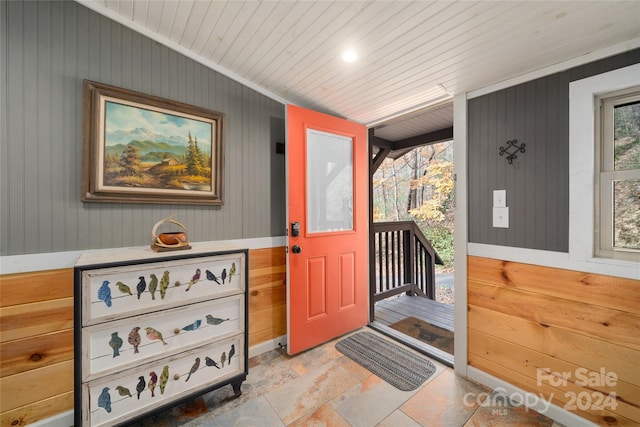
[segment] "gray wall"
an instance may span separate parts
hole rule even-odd
[[[564,252],[568,252],[569,182],[569,104],[568,99],[570,82],[640,62],[640,50],[635,50],[469,100],[468,105],[468,152],[469,242]],[[507,189],[507,205],[510,209],[510,229],[492,228],[492,191],[496,189]],[[506,145],[506,141],[515,139],[526,144],[526,152],[518,155],[513,165],[509,165],[505,157],[499,157],[499,148]]]
[[[0,183],[1,255],[9,255],[143,245],[149,244],[151,228],[155,222],[173,213],[188,227],[190,240],[194,242],[284,235],[284,156],[274,154],[276,141],[284,141],[284,106],[74,2],[31,2],[1,1],[0,8],[1,109],[0,113],[1,161]],[[222,207],[128,204],[82,203],[80,197],[82,133],[82,79],[93,80],[223,112],[226,116],[224,203]]]

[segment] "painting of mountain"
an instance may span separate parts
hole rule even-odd
[[[113,187],[157,188],[202,191],[212,191],[212,141],[214,137],[215,128],[211,122],[202,121],[161,111],[108,101],[105,104],[104,162],[104,184]]]
[[[183,136],[167,136],[157,133],[145,128],[140,127],[128,130],[124,129],[118,129],[107,132],[105,138],[106,142],[105,145],[112,145],[121,144],[125,145],[132,141],[139,140],[137,141],[142,141],[146,140],[160,143],[161,142],[173,145],[181,145],[186,147],[187,142],[187,138]]]

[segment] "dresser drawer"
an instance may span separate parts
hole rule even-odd
[[[80,284],[83,317],[81,326],[88,326],[139,314],[162,310],[196,302],[245,292],[245,266],[246,258],[243,252],[223,255],[206,256],[130,265],[121,265],[97,269],[86,268],[81,271],[81,277],[76,279]]]
[[[82,424],[96,426],[122,423],[142,414],[156,410],[161,406],[176,400],[185,398],[195,393],[201,393],[207,385],[228,381],[239,375],[244,379],[246,373],[245,336],[241,334],[223,340],[138,366],[86,383],[82,385],[83,402],[82,415]]]
[[[85,327],[82,331],[83,351],[82,380],[86,381],[148,361],[234,335],[245,332],[245,306],[244,295],[234,295],[144,315],[139,315],[118,320]]]

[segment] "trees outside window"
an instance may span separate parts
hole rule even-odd
[[[599,245],[596,249],[596,254],[603,257],[623,257],[630,260],[640,260],[640,92],[635,88],[601,96],[600,131],[598,140],[599,146],[596,155],[599,166],[599,187],[596,193],[596,203],[599,210],[595,239]]]
[[[438,266],[439,270],[451,271],[453,266],[453,220],[454,206],[453,141],[446,142],[419,147],[395,160],[387,158],[376,172],[373,179],[374,222],[413,220],[420,226],[423,233],[431,242],[445,264],[444,269]]]

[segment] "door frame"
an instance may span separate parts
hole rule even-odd
[[[467,350],[468,325],[467,320],[467,264],[468,252],[467,243],[468,239],[467,168],[468,161],[467,146],[467,92],[453,96],[453,127],[452,132],[454,164],[455,188],[456,197],[455,202],[454,233],[454,287],[457,291],[454,309],[454,353],[453,357],[454,369],[456,373],[466,377],[468,361]],[[369,168],[369,182],[370,226],[369,245],[370,250],[369,269],[369,277],[375,277],[375,265],[370,261],[374,253],[374,241],[371,237],[373,226],[373,183],[371,173],[375,160],[370,155]],[[375,320],[374,297],[375,290],[370,285],[370,304],[369,317],[370,321]],[[374,139],[372,127],[369,131],[370,148]]]
[[[369,179],[370,149],[366,126],[350,120],[297,106],[289,103],[285,108],[285,136],[286,146],[285,153],[286,237],[286,299],[287,345],[288,353],[291,354],[291,293],[292,275],[291,258],[292,254],[290,230],[292,221],[303,221],[301,229],[301,236],[305,236],[307,227],[306,220],[306,201],[303,218],[291,218],[291,210],[289,206],[291,170],[289,166],[290,161],[290,126],[296,123],[290,123],[289,106],[326,117],[326,124],[315,122],[316,116],[308,121],[316,125],[305,126],[305,129],[311,129],[332,134],[346,136],[352,135],[354,139],[352,151],[353,173],[353,210],[354,216],[353,231],[349,231],[358,243],[353,246],[356,262],[355,266],[361,274],[354,274],[355,280],[353,290],[354,303],[350,306],[345,306],[333,314],[339,315],[342,322],[334,325],[340,324],[345,328],[351,328],[355,324],[368,325],[371,320],[369,313],[369,267],[370,263],[369,254],[370,233],[369,229],[371,214],[366,200],[371,190]],[[363,290],[356,284],[363,282],[367,289]],[[358,301],[364,299],[362,306]],[[358,309],[364,306],[362,313]],[[294,354],[299,352],[305,350],[296,350]],[[361,244],[362,250],[358,250]],[[332,329],[341,329],[332,327],[329,323]]]
[[[467,377],[468,358],[467,353],[468,325],[467,321],[468,309],[467,285],[468,231],[468,183],[467,172],[468,168],[467,135],[467,93],[462,93],[453,97],[453,114],[454,168],[456,199],[455,200],[456,206],[454,220],[454,287],[456,294],[454,308],[454,371],[459,375]]]

